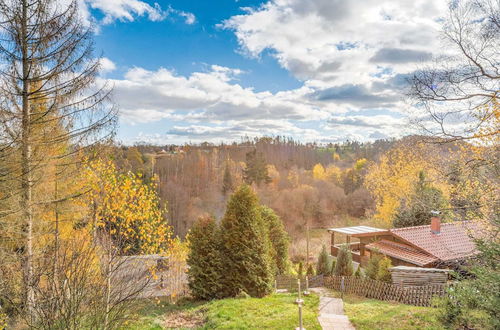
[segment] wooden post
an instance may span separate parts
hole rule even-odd
[[[335,237],[335,233],[333,230],[331,233],[331,255],[334,256],[334,251]]]

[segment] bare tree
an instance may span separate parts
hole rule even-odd
[[[47,196],[37,191],[44,181],[48,166],[55,166],[56,182],[62,175],[66,175],[78,159],[77,155],[103,142],[111,137],[116,119],[116,110],[108,103],[110,90],[106,85],[97,86],[99,61],[93,57],[92,30],[90,24],[83,21],[76,0],[65,2],[54,0],[0,0],[0,146],[3,165],[1,180],[10,189],[3,199],[9,199],[8,208],[2,210],[1,216],[15,217],[22,242],[18,250],[22,255],[24,296],[23,301],[29,318],[33,319],[37,285],[34,267],[36,255],[34,247],[42,234],[38,233],[40,208],[60,204],[77,194],[65,195],[55,186],[53,195]],[[53,231],[57,238],[57,226]],[[58,213],[57,208],[54,213],[56,218]]]
[[[426,133],[449,140],[463,140],[478,139],[494,136],[500,133],[498,118],[498,104],[500,97],[500,0],[460,0],[450,2],[449,13],[443,28],[444,49],[446,54],[436,58],[433,64],[416,72],[410,80],[411,86],[409,97],[416,102],[414,121]]]

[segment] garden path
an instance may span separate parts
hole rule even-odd
[[[324,288],[314,288],[309,290],[316,292],[320,295],[319,314],[318,320],[323,330],[355,330],[354,326],[351,323],[348,318],[344,313],[343,307],[343,303],[342,299],[338,298],[331,297],[329,290]]]

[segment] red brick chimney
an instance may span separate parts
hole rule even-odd
[[[431,232],[434,234],[440,234],[441,222],[441,220],[439,216],[440,213],[437,211],[431,211],[432,216],[431,219]]]

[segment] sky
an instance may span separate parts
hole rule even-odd
[[[113,99],[119,109],[120,119],[117,140],[125,144],[143,143],[172,144],[239,141],[244,136],[288,136],[304,142],[328,143],[349,140],[368,141],[412,134],[406,118],[412,107],[404,97],[407,77],[442,51],[439,35],[447,4],[445,0],[307,0],[276,0],[264,1],[242,0],[177,0],[81,0],[86,16],[93,19],[96,26],[95,41],[96,53],[102,57],[102,77],[110,80],[114,87]]]

